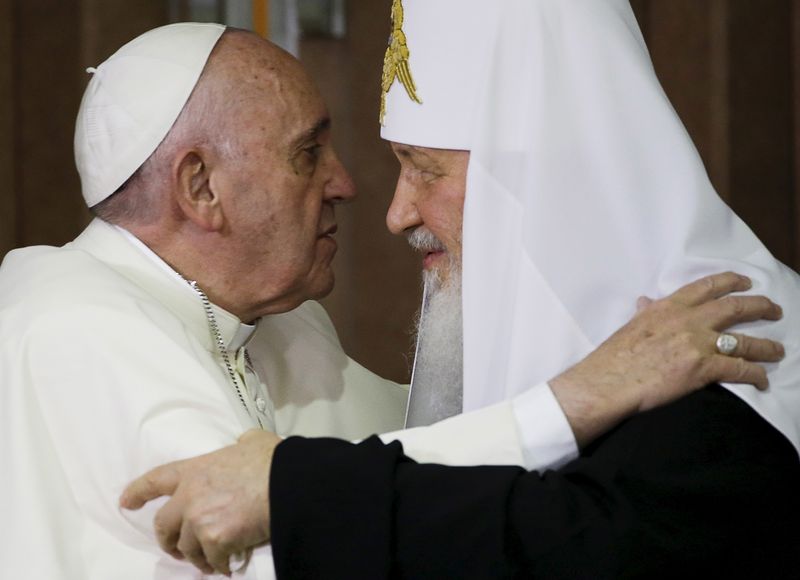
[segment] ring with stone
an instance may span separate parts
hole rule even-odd
[[[738,340],[734,335],[723,333],[719,335],[716,341],[716,348],[720,354],[729,356],[734,353],[738,345]]]

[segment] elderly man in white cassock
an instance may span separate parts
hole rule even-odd
[[[77,239],[62,248],[34,247],[10,252],[0,270],[0,445],[3,475],[0,479],[0,512],[7,524],[0,533],[0,577],[52,580],[195,578],[197,570],[162,553],[152,537],[151,514],[133,518],[117,509],[119,492],[133,476],[159,463],[209,451],[233,442],[246,430],[258,426],[280,433],[332,434],[353,438],[402,426],[405,388],[376,378],[344,355],[326,313],[313,299],[325,295],[333,285],[331,262],[336,251],[334,205],[354,196],[352,182],[330,146],[330,122],[324,105],[295,59],[253,35],[214,25],[191,24],[161,28],[139,37],[94,70],[77,119],[75,153],[85,201],[97,217]],[[268,553],[255,554],[247,577],[266,578],[274,573]]]
[[[131,486],[122,501],[132,507],[162,493],[175,493],[161,512],[161,540],[169,550],[198,543],[218,568],[226,553],[269,539],[262,531],[270,524],[278,576],[288,578],[672,578],[690,574],[748,574],[772,578],[795,578],[800,570],[798,516],[800,387],[798,350],[800,282],[796,274],[776,261],[713,191],[696,152],[657,81],[627,0],[503,0],[492,2],[394,0],[393,26],[384,66],[383,137],[390,141],[402,168],[387,224],[425,253],[426,298],[408,416],[409,424],[424,424],[455,414],[510,404],[523,445],[525,470],[513,467],[449,467],[413,462],[399,445],[371,438],[360,444],[292,437],[278,444],[265,433],[208,456],[159,468]],[[635,372],[623,364],[618,373],[605,374],[609,364],[591,364],[609,348],[628,365],[659,343],[664,347],[663,380],[678,379],[686,365],[673,358],[678,343],[653,334],[643,321],[658,321],[662,331],[676,322],[666,307],[699,302],[715,292],[706,284],[690,286],[644,308],[625,330],[644,324],[632,334],[613,332],[631,316],[637,296],[664,296],[698,276],[728,269],[747,273],[756,290],[778,298],[786,308],[783,320],[770,325],[753,319],[743,330],[784,342],[788,356],[768,369],[770,388],[764,391],[733,383],[758,380],[734,373],[678,402],[630,418],[593,443],[598,430],[581,431],[576,417],[596,411],[590,388],[573,398],[564,383],[622,388]],[[708,331],[696,346],[719,364],[743,365],[741,355],[752,347],[745,337]],[[577,460],[564,432],[551,398],[554,393],[582,450]],[[258,500],[224,507],[212,501],[233,491]],[[710,311],[730,298],[703,303],[699,318],[721,331]],[[245,467],[258,460],[266,464],[260,475]],[[653,408],[639,392],[634,409]],[[632,414],[622,404],[614,421]],[[264,500],[269,467],[270,500]]]
[[[153,507],[142,512],[120,511],[117,498],[127,482],[153,466],[232,445],[245,430],[262,427],[280,435],[331,435],[351,440],[402,427],[407,389],[374,376],[344,355],[326,313],[313,300],[331,291],[336,204],[354,196],[352,182],[331,148],[329,114],[315,89],[295,59],[254,34],[213,25],[182,24],[156,29],[130,42],[92,72],[77,120],[75,154],[86,203],[97,217],[77,239],[61,248],[35,247],[11,251],[0,269],[0,447],[4,472],[0,482],[0,510],[6,522],[0,535],[0,577],[51,580],[197,578],[201,571],[160,551],[152,527]],[[518,438],[512,405],[501,405],[416,432],[405,448],[413,455],[453,463],[518,462],[536,452]],[[744,312],[730,318],[724,306],[708,305],[726,325],[741,319],[777,317],[777,307],[766,299],[749,298]],[[669,399],[732,372],[725,367],[699,369],[660,394]],[[255,580],[275,576],[268,546],[256,550],[238,576]],[[218,506],[266,504],[266,486],[260,494],[222,497]],[[752,339],[751,361],[778,358],[779,346]],[[249,463],[235,478],[266,478],[263,459]],[[722,295],[745,286],[740,276],[722,275]],[[698,340],[710,329],[683,321],[677,325]],[[747,363],[744,368],[764,387],[763,370]],[[178,544],[195,562],[201,558],[188,545]],[[681,360],[694,360],[691,348],[684,347]],[[650,357],[658,360],[661,349],[649,348]]]

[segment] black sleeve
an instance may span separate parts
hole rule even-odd
[[[336,440],[288,439],[277,447],[271,480],[273,550],[279,578],[417,579],[566,578],[570,579],[719,577],[800,578],[800,461],[789,442],[736,397],[719,387],[711,387],[666,407],[633,418],[593,445],[580,458],[558,471],[540,474],[511,467],[479,467],[459,468],[416,464],[403,456],[399,443],[385,446],[375,437],[355,446]]]

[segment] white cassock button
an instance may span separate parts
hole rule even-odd
[[[267,405],[265,399],[259,396],[256,400],[256,405],[258,410],[263,413],[265,410]]]

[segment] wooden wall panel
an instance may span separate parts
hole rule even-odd
[[[0,256],[13,247],[38,244],[61,244],[73,238],[90,219],[80,195],[79,180],[74,166],[73,149],[74,123],[82,93],[88,80],[85,67],[99,63],[124,42],[149,28],[166,23],[166,3],[161,0],[146,0],[137,3],[136,10],[131,10],[131,4],[122,0],[62,0],[58,2],[20,2],[12,0],[0,0]]]
[[[795,269],[800,270],[800,134],[800,0],[792,0],[792,44],[791,48],[792,58],[792,68],[793,80],[792,84],[793,126],[793,145],[794,155],[793,159],[794,191],[793,199],[794,207],[793,217],[794,245],[794,253],[795,257],[794,264]]]
[[[699,3],[694,0],[672,0],[668,2],[657,2],[650,0],[639,0],[635,6],[660,81],[694,141],[706,165],[712,181],[722,197],[727,199],[729,192],[728,110],[728,89],[726,0],[715,0]]]
[[[731,204],[779,259],[787,263],[797,265],[794,249],[794,194],[792,121],[793,117],[791,63],[791,6],[783,0],[730,0],[730,49],[731,75],[730,96]]]
[[[785,0],[710,0],[703,2],[692,0],[634,0],[633,5],[641,24],[660,80],[697,146],[717,191],[749,225],[779,259],[797,268],[800,264],[798,249],[794,159],[795,150],[793,87],[792,72],[796,57],[792,50],[792,5]]]
[[[14,41],[13,10],[12,0],[0,0],[0,258],[16,245],[16,233],[17,225],[15,188],[14,105],[14,56],[13,45]]]
[[[104,60],[124,44],[146,30],[168,23],[168,0],[138,0],[134,3],[118,0],[82,0],[81,37],[81,67],[95,66]]]
[[[74,236],[76,224],[83,221],[84,211],[79,194],[77,174],[72,161],[72,144],[75,114],[79,105],[80,89],[76,72],[79,67],[79,46],[77,42],[80,8],[78,0],[64,0],[60,2],[16,2],[14,49],[16,62],[15,77],[16,186],[18,223],[17,244],[22,245],[45,243],[63,244]]]

